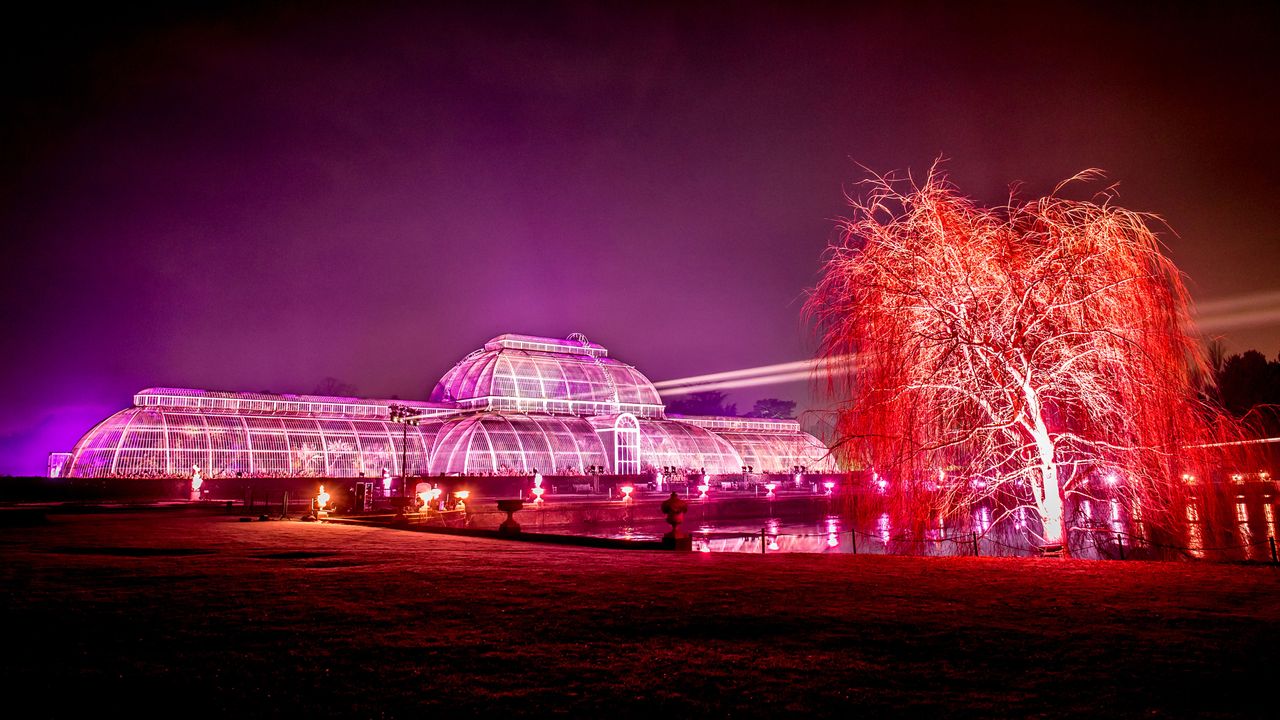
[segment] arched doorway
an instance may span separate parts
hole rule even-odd
[[[618,475],[639,474],[640,470],[640,442],[639,424],[636,416],[624,412],[616,417],[613,428],[613,472]]]

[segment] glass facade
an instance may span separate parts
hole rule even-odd
[[[384,468],[389,474],[400,475],[402,459],[411,473],[426,471],[428,450],[441,423],[431,421],[415,427],[387,421],[330,417],[252,416],[152,407],[133,407],[109,417],[83,437],[72,454],[67,474],[82,477],[164,477],[189,476],[197,465],[205,477],[245,475],[251,477],[305,476],[339,477],[380,476]],[[402,452],[407,440],[407,454]]]
[[[816,437],[803,432],[781,433],[757,432],[725,432],[718,435],[730,444],[741,458],[741,465],[750,466],[755,473],[791,473],[797,466],[816,470],[825,470],[830,466],[826,461],[828,450]]]
[[[431,469],[433,473],[484,474],[530,474],[536,470],[544,474],[585,474],[591,466],[610,466],[608,454],[604,443],[591,424],[582,418],[570,416],[538,416],[485,413],[447,421],[439,434],[431,455]]]
[[[205,477],[234,476],[378,477],[383,474],[418,474],[578,474],[599,466],[615,474],[636,474],[669,467],[719,474],[736,473],[749,464],[757,472],[788,472],[798,464],[816,471],[835,469],[826,448],[795,421],[739,418],[667,418],[657,389],[636,368],[608,357],[606,349],[576,334],[567,340],[503,334],[464,358],[438,382],[428,402],[318,396],[220,392],[174,388],[150,388],[135,394],[133,406],[116,413],[87,432],[58,471],[78,477],[183,477],[198,466]],[[418,425],[391,422],[388,410],[393,403],[410,407]]]
[[[640,426],[640,444],[641,472],[650,472],[665,467],[675,467],[683,471],[722,474],[739,472],[742,465],[741,459],[730,444],[715,434],[698,426],[673,420],[642,422]]]
[[[635,368],[608,357],[605,349],[597,345],[518,335],[504,335],[493,339],[480,350],[473,352],[447,372],[433,390],[431,400],[437,403],[455,403],[469,409],[587,415],[627,412],[642,417],[663,417],[663,403],[652,383]]]

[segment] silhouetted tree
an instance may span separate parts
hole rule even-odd
[[[756,401],[751,411],[747,413],[747,417],[785,419],[793,418],[796,402],[783,400],[775,398],[764,398]]]
[[[1274,436],[1280,432],[1280,377],[1280,356],[1274,361],[1268,361],[1263,354],[1254,349],[1227,357],[1216,374],[1222,406],[1236,417],[1243,418],[1254,433],[1267,436]]]

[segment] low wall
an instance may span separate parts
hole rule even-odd
[[[139,502],[191,499],[190,480],[185,478],[86,478],[0,477],[0,502]],[[229,500],[241,502],[279,502],[284,493],[288,493],[292,501],[303,502],[316,495],[322,484],[338,504],[361,482],[373,482],[376,498],[381,496],[382,479],[368,477],[342,478],[305,476],[301,477],[267,477],[207,478],[203,480],[201,498],[211,500]],[[531,497],[533,476],[441,476],[408,478],[407,492],[402,492],[399,478],[393,478],[389,497],[408,495],[421,482],[429,483],[449,493],[465,490],[471,493],[473,499]],[[556,495],[597,492],[608,497],[620,497],[620,487],[631,486],[639,493],[655,488],[653,475],[603,475],[599,476],[543,476],[548,501]],[[694,491],[702,476],[673,477],[664,484],[685,493]],[[792,488],[793,476],[754,474],[749,477],[750,484],[761,484],[771,481]],[[717,489],[723,484],[745,485],[743,475],[708,475],[710,486]],[[831,478],[842,485],[848,476],[826,475],[805,475],[805,485],[820,485]]]

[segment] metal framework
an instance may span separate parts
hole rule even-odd
[[[750,464],[757,472],[786,471],[799,464],[815,470],[834,469],[823,444],[792,420],[705,417],[667,418],[660,396],[650,380],[633,367],[608,357],[607,350],[577,334],[565,340],[511,334],[499,336],[461,360],[436,385],[429,402],[300,395],[217,392],[193,389],[149,388],[135,394],[133,406],[110,416],[85,434],[60,470],[70,476],[188,477],[198,465],[204,477],[305,475],[343,477],[415,474],[574,474],[602,466],[614,474],[636,474],[669,467],[712,473],[733,473]]]
[[[308,417],[278,414],[273,416],[196,412],[191,408],[133,407],[114,414],[87,433],[76,446],[66,473],[78,477],[154,477],[187,476],[198,465],[205,477],[245,475],[258,477],[307,475],[336,477],[379,476],[383,470],[399,476],[404,455],[410,473],[426,471],[428,450],[441,423],[425,423],[407,433],[407,449],[402,444],[402,426],[389,421],[336,417]]]

